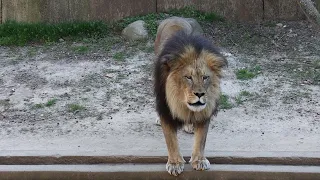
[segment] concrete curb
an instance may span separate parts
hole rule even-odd
[[[192,170],[190,164],[185,164],[185,171],[177,178],[169,175],[165,169],[165,165],[167,158],[164,152],[130,152],[135,155],[118,155],[120,154],[105,155],[107,152],[71,152],[73,153],[63,151],[59,152],[21,151],[0,151],[0,180],[32,180],[43,179],[50,180],[54,179],[65,180],[99,179],[103,180],[114,179],[120,180],[135,179],[193,179],[238,180],[258,179],[261,180],[301,180],[299,179],[309,180],[320,179],[320,152],[208,152],[208,158],[211,163],[211,170],[201,172]],[[186,156],[186,161],[190,158]]]
[[[111,156],[89,156],[91,155],[65,156],[57,155],[37,156],[31,155],[33,156],[12,156],[0,156],[0,165],[44,165],[67,164],[121,164],[126,163],[145,164],[149,164],[166,163],[167,159],[167,156],[123,156],[119,155]],[[251,157],[244,154],[240,155],[235,154],[228,156],[223,156],[223,154],[215,156],[207,156],[208,160],[213,164],[240,164],[263,165],[297,165],[320,166],[320,157],[312,156],[299,156],[299,154],[293,155],[285,155],[281,156],[277,155],[273,156],[263,155],[263,154],[254,156],[254,152]],[[191,158],[185,155],[185,158],[187,161]]]
[[[184,171],[178,178],[169,175],[165,170],[165,166],[162,164],[145,165],[123,164],[119,165],[109,164],[103,165],[35,165],[21,166],[14,165],[0,166],[0,180],[12,180],[16,179],[23,180],[31,180],[44,179],[48,180],[55,179],[64,180],[71,179],[76,180],[89,179],[102,180],[115,179],[119,180],[126,179],[205,179],[224,180],[235,179],[240,180],[257,179],[262,180],[266,179],[271,180],[301,180],[299,179],[309,180],[320,179],[320,167],[310,166],[272,166],[250,165],[211,165],[211,169],[207,171],[193,171],[190,166],[186,166]]]

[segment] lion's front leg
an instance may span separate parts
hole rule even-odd
[[[167,123],[161,119],[161,127],[162,127],[166,142],[168,151],[168,161],[166,165],[166,169],[169,173],[170,174],[176,176],[182,173],[184,169],[185,160],[180,152],[178,143],[177,134],[177,127],[176,127],[172,124]]]
[[[192,155],[190,160],[191,166],[192,164],[193,169],[198,170],[205,170],[210,169],[210,163],[206,158],[204,155],[204,152],[206,140],[207,135],[210,121],[208,119],[205,123],[194,124],[195,131],[194,129],[195,136],[194,145]]]

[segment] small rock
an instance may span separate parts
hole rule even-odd
[[[101,114],[97,117],[97,120],[100,120],[98,121],[103,120],[103,115]]]
[[[281,27],[282,29],[283,25],[282,23],[277,23],[276,25],[277,27]]]
[[[105,75],[105,77],[110,78],[115,78],[116,75],[112,73],[109,73]]]
[[[147,29],[145,27],[145,22],[141,20],[139,20],[130,24],[122,31],[122,35],[126,38],[130,40],[138,40],[147,38],[148,34]]]

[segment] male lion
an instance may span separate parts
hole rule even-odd
[[[157,58],[155,66],[155,82],[154,89],[156,97],[156,108],[160,119],[168,150],[168,161],[166,165],[166,169],[169,173],[175,176],[181,174],[184,168],[185,160],[180,152],[177,137],[177,128],[185,124],[190,124],[194,126],[195,137],[193,150],[190,162],[192,166],[195,170],[204,170],[209,169],[210,164],[204,155],[204,151],[209,124],[211,117],[217,113],[217,106],[220,94],[220,86],[221,68],[228,64],[227,62],[210,41],[199,35],[194,35],[191,28],[183,18],[171,18],[164,21],[159,25],[155,47]]]

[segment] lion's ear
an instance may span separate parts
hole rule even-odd
[[[228,63],[226,59],[222,56],[213,55],[215,56],[211,56],[207,62],[208,62],[208,64],[212,71],[216,72],[216,73],[220,74],[221,68],[223,68],[229,65],[228,64]]]
[[[216,66],[218,66],[220,68],[228,67],[228,61],[222,56],[216,56],[214,59],[215,62],[216,60],[215,64],[216,62]]]
[[[160,60],[161,64],[165,66],[170,69],[174,64],[174,56],[169,54],[162,56]]]

